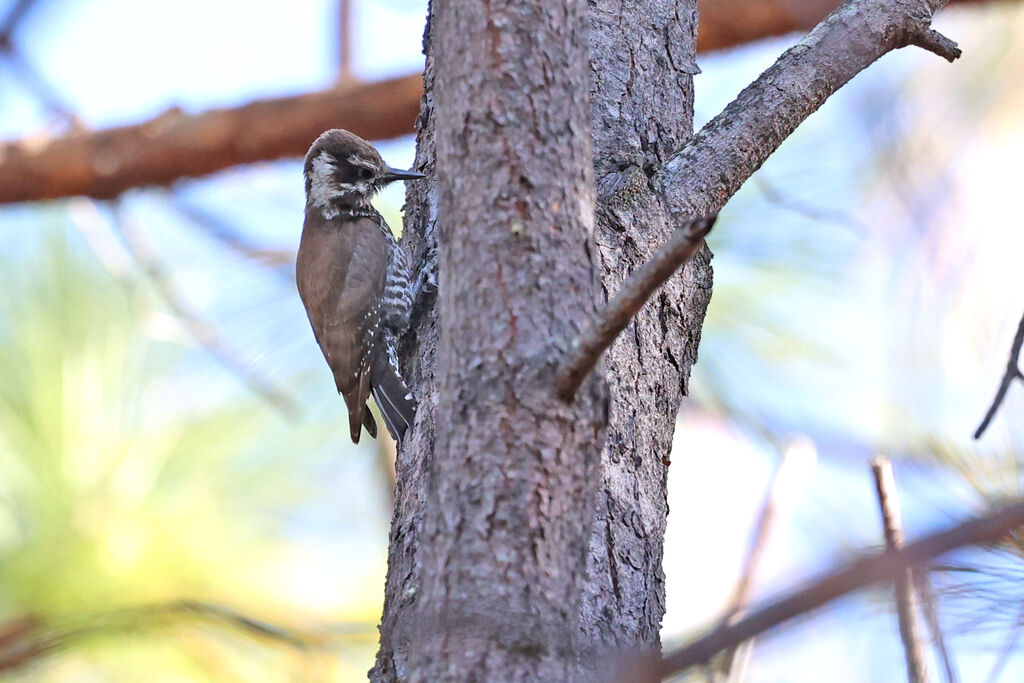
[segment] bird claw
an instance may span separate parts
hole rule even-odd
[[[416,289],[416,300],[421,296],[428,296],[436,294],[438,290],[438,257],[436,248],[431,247],[425,253],[419,270]]]

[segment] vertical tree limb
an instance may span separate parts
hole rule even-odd
[[[464,0],[432,6],[429,43],[436,66],[429,95],[436,113],[436,206],[438,245],[437,348],[431,422],[419,414],[402,450],[427,447],[428,477],[417,501],[416,577],[410,581],[402,540],[392,550],[383,640],[374,679],[457,680],[583,680],[592,677],[593,661],[580,657],[580,606],[608,407],[603,383],[591,381],[572,406],[560,401],[549,389],[556,362],[597,302],[593,240],[594,188],[589,114],[585,0]],[[392,537],[410,521],[397,508]],[[402,483],[395,507],[409,505]]]
[[[920,600],[922,612],[928,625],[938,658],[942,666],[945,683],[959,683],[959,676],[953,658],[946,644],[939,617],[938,606],[928,567],[917,567],[913,572],[916,590]]]
[[[587,576],[580,617],[584,640],[591,644],[595,654],[658,647],[665,602],[663,547],[667,511],[667,471],[677,416],[697,354],[701,325],[711,293],[710,252],[700,248],[687,267],[672,274],[651,303],[641,309],[629,324],[629,333],[617,336],[602,358],[610,395],[606,437],[601,457],[600,481],[587,560]],[[598,190],[595,232],[596,275],[606,298],[650,258],[657,245],[672,237],[674,227],[658,189],[652,185],[645,169],[658,167],[692,135],[693,79],[696,69],[696,0],[588,0],[590,88],[595,174]]]
[[[908,569],[895,580],[895,592],[900,635],[904,648],[909,683],[928,683],[928,671],[920,625],[918,621],[914,591],[912,569]],[[897,493],[890,461],[881,455],[871,461],[872,470],[883,523],[885,542],[887,551],[899,550],[905,545]]]
[[[339,83],[349,82],[353,78],[352,63],[352,49],[353,23],[352,0],[338,0],[338,75],[337,79]]]
[[[637,311],[674,265],[679,267],[693,251],[689,250],[698,216],[714,216],[787,137],[833,93],[884,54],[914,43],[952,60],[960,54],[954,43],[930,29],[932,14],[946,4],[947,0],[849,0],[812,30],[804,39],[788,51],[664,164],[644,164],[673,221],[685,234],[673,236],[649,264],[637,271],[621,289],[623,297],[614,299],[595,319],[599,323],[582,335],[566,356],[556,381],[556,390],[565,400],[571,399],[574,386],[596,363],[596,359],[628,323],[628,313]],[[613,210],[619,197],[614,197],[605,210]]]

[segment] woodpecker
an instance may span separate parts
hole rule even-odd
[[[415,293],[407,260],[385,220],[371,205],[371,198],[380,188],[394,181],[424,178],[424,174],[390,168],[371,144],[346,130],[334,129],[322,133],[311,146],[303,162],[306,198],[305,217],[297,256],[296,283],[315,337],[332,372],[337,389],[347,403],[352,441],[358,444],[362,427],[375,439],[378,427],[366,404],[371,392],[392,436],[399,441],[413,421],[416,404],[398,369],[396,344],[408,325]]]

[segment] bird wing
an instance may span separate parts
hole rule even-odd
[[[388,244],[378,224],[369,218],[327,224],[318,216],[307,216],[297,260],[297,284],[317,341],[334,375],[336,385],[349,407],[351,438],[357,443],[364,422],[377,338],[380,333],[382,312],[381,308],[388,260]]]

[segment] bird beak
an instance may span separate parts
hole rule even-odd
[[[386,183],[388,183],[399,180],[409,180],[418,179],[426,177],[424,174],[413,171],[396,169],[388,166],[387,172],[383,175],[382,180]]]

